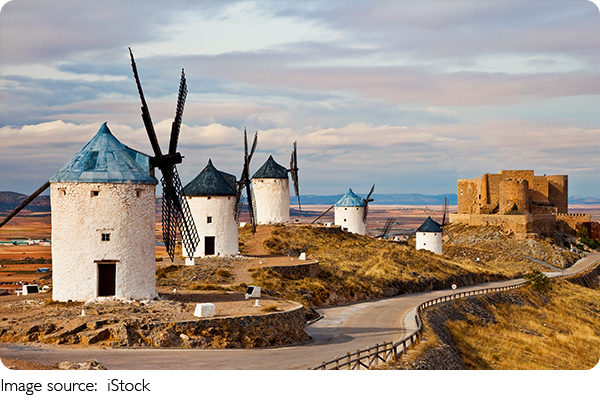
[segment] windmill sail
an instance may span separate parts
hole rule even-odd
[[[176,168],[176,164],[181,163],[183,157],[177,152],[177,148],[185,100],[187,95],[187,86],[183,68],[180,82],[176,112],[172,126],[168,154],[164,155],[161,151],[143,92],[133,54],[129,48],[134,76],[142,104],[142,118],[152,147],[155,155],[151,160],[152,166],[160,169],[162,176],[161,181],[163,192],[162,217],[162,228],[163,240],[171,260],[175,258],[175,252],[177,236],[177,232],[181,233],[183,243],[188,255],[193,255],[200,240],[185,197],[183,193],[183,187]]]
[[[290,166],[290,170],[289,170],[292,180],[294,186],[294,190],[297,197],[299,209],[301,212],[301,205],[299,191],[298,167],[297,162],[297,142],[293,142],[293,150],[291,156]]]
[[[246,129],[244,129],[244,163],[242,173],[240,179],[237,183],[236,200],[236,220],[239,221],[239,215],[241,211],[243,200],[243,190],[246,189],[246,199],[252,228],[254,234],[256,231],[255,205],[254,198],[252,193],[250,175],[250,163],[257,146],[258,136],[256,131],[250,151],[248,151],[248,143]]]
[[[363,223],[366,223],[368,212],[368,203],[374,201],[370,197],[374,191],[375,185],[373,185],[368,194],[366,198],[364,203],[363,218]]]
[[[36,198],[50,186],[50,182],[48,181],[41,186],[41,187],[28,197],[17,207],[3,219],[0,223],[0,227],[4,226],[8,222],[17,214],[30,203]]]

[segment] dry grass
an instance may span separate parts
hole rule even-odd
[[[519,276],[528,268],[525,262],[522,267],[515,267],[515,262],[478,263],[471,260],[449,257],[422,250],[417,251],[414,247],[353,234],[336,229],[306,226],[282,226],[274,229],[262,245],[273,254],[280,254],[295,257],[304,252],[309,256],[318,260],[321,270],[317,277],[296,280],[284,279],[272,271],[258,270],[253,275],[256,283],[273,294],[314,306],[338,304],[367,299],[385,297],[401,293],[447,288],[453,283],[463,285],[492,280],[507,279]]]
[[[546,302],[540,302],[539,297],[527,290],[523,291],[535,305],[520,306],[504,304],[495,305],[494,314],[498,322],[494,324],[486,324],[471,318],[464,321],[455,321],[447,323],[452,339],[456,346],[467,369],[489,369],[512,370],[560,369],[569,370],[589,369],[595,366],[600,358],[600,290],[591,289],[567,282],[556,282]]]

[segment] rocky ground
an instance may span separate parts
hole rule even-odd
[[[49,294],[41,294],[25,296],[5,296],[0,298],[0,340],[7,341],[32,342],[36,341],[49,344],[69,344],[121,346],[126,345],[160,345],[158,338],[133,341],[127,327],[135,327],[168,326],[164,324],[198,320],[193,314],[198,303],[215,303],[215,317],[250,316],[289,310],[298,307],[297,303],[265,296],[260,297],[259,306],[255,306],[255,299],[245,299],[242,292],[223,292],[182,290],[166,292],[159,289],[160,300],[139,302],[131,302],[112,300],[95,301],[86,303],[80,302],[61,303],[52,301]],[[154,332],[153,337],[159,333]]]

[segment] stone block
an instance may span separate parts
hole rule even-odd
[[[195,309],[194,316],[202,318],[207,317],[213,317],[215,314],[215,305],[211,303],[201,303],[197,304]]]

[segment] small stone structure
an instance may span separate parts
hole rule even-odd
[[[281,277],[288,279],[294,279],[311,278],[315,277],[319,273],[320,269],[318,261],[304,264],[285,266],[276,266],[262,267],[266,270],[271,270],[281,275]]]

